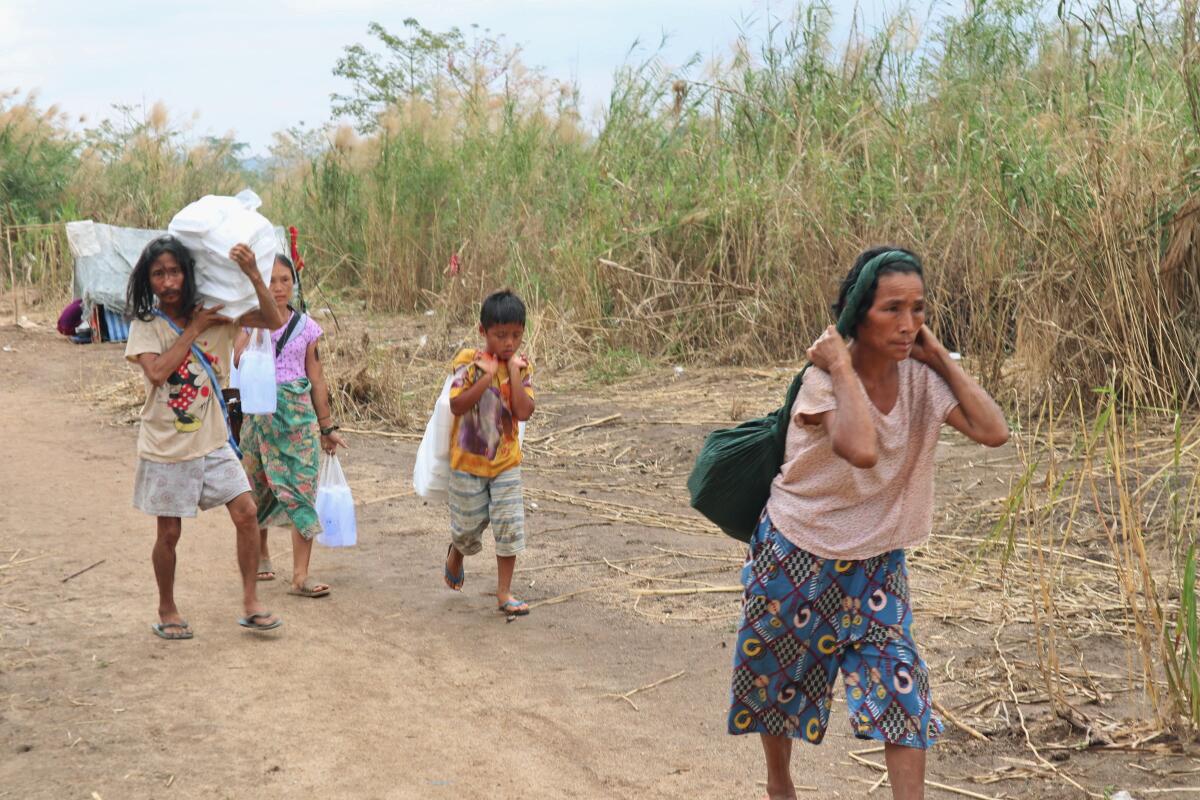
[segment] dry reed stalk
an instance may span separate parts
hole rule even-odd
[[[980,741],[987,742],[991,741],[988,737],[961,720],[938,701],[934,700],[933,705],[935,709],[944,719],[970,736]]]
[[[686,674],[686,670],[682,670],[657,681],[636,688],[624,693],[607,693],[600,696],[605,697],[610,697],[628,702],[635,711],[640,711],[637,705],[632,701],[631,697],[637,693],[648,691],[678,678]]]
[[[611,569],[641,581],[654,582],[686,583],[701,587],[710,587],[714,586],[708,582],[690,580],[685,578],[668,575],[648,575],[637,573],[605,560],[606,565]],[[681,573],[686,575],[701,574],[716,571],[725,571],[724,567],[716,569],[700,570]]]
[[[614,561],[604,559],[541,565],[518,568],[514,570],[514,574],[519,573],[583,566],[590,566],[622,564],[653,560],[658,560],[669,557],[668,555],[651,555],[647,556],[636,557]]]
[[[342,431],[346,433],[351,433],[360,435],[377,436],[387,438],[400,439],[408,441],[421,441],[423,434],[401,432],[374,430],[365,429],[350,427],[343,427]]]
[[[40,554],[38,555],[16,561],[12,560],[4,564],[0,564],[0,570],[8,569],[26,564],[39,559],[45,557],[45,554]]]
[[[526,439],[523,444],[533,445],[539,443],[548,442],[559,436],[589,428],[598,427],[621,418],[622,414],[616,413],[597,420],[588,421],[574,425],[564,429],[553,431],[547,434],[540,436]]]
[[[1013,671],[999,642],[999,638],[1006,624],[1006,616],[1002,617],[993,637],[993,643],[998,656],[1005,671],[1008,688],[1016,709],[1020,726],[1023,733],[1027,748],[1031,751],[1039,763],[1052,771],[1070,785],[1089,796],[1100,796],[1087,790],[1075,780],[1058,769],[1054,764],[1043,757],[1033,741],[1027,725],[1021,702],[1014,684]]]
[[[589,587],[569,592],[545,599],[533,602],[528,604],[530,610],[541,606],[558,604],[582,595],[601,590],[617,588],[617,584],[607,584]]]
[[[960,796],[982,800],[1002,800],[958,787],[926,779],[924,785]],[[855,763],[876,771],[885,773],[883,778],[886,778],[887,766],[870,760],[855,752],[849,752],[849,756]]]
[[[719,554],[709,553],[692,553],[664,548],[657,545],[653,548],[660,551],[665,554],[692,559],[711,560],[726,561],[740,564],[745,562],[745,556],[727,556]]]
[[[586,508],[598,516],[610,520],[672,530],[683,533],[706,535],[716,535],[720,532],[701,518],[651,510],[642,507],[578,497],[553,490],[526,488],[525,495],[534,499]]]
[[[640,596],[671,596],[714,593],[742,593],[745,589],[740,584],[728,586],[708,586],[691,588],[669,589],[632,589],[633,594]]]

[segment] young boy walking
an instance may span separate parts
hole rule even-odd
[[[529,419],[534,410],[534,392],[530,378],[531,367],[526,358],[518,353],[525,329],[526,309],[518,295],[506,290],[493,293],[482,303],[479,331],[485,341],[482,349],[462,349],[452,362],[453,379],[450,390],[450,407],[454,417],[451,431],[449,495],[451,538],[443,573],[446,586],[459,592],[465,581],[463,557],[480,552],[483,533],[490,521],[496,542],[498,611],[512,617],[529,614],[529,605],[512,595],[511,584],[517,554],[525,548],[519,424]]]

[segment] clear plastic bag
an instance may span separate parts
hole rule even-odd
[[[274,414],[277,406],[277,390],[275,378],[275,360],[274,349],[270,334],[266,329],[256,328],[250,330],[250,340],[240,359],[238,370],[238,385],[241,395],[242,410],[244,414]]]
[[[416,455],[413,476],[413,486],[418,496],[433,500],[448,501],[448,484],[450,472],[450,440],[453,417],[450,407],[449,394],[453,376],[449,376],[445,382],[430,417]]]
[[[351,491],[336,455],[323,455],[319,478],[315,505],[323,530],[317,537],[317,541],[326,547],[348,547],[356,545],[356,517],[354,503]]]

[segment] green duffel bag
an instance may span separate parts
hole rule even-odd
[[[746,543],[751,538],[770,493],[771,484],[778,473],[784,458],[786,437],[792,408],[801,387],[806,366],[792,381],[783,406],[764,417],[747,421],[733,428],[714,431],[708,435],[688,479],[691,506],[720,527],[728,535]]]
[[[750,540],[769,497],[771,486],[784,460],[786,439],[792,408],[802,384],[807,365],[791,382],[783,406],[767,416],[745,422],[733,428],[714,431],[707,436],[687,481],[691,506],[717,525],[728,535],[743,542]],[[848,336],[866,292],[874,282],[879,268],[893,262],[917,263],[913,256],[902,251],[890,250],[882,253],[864,265],[837,321],[837,329],[844,338]]]

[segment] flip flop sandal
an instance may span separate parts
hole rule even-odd
[[[529,614],[530,610],[527,604],[523,601],[512,598],[498,606],[497,610],[507,616],[525,616]]]
[[[459,567],[458,574],[451,574],[448,566],[444,566],[444,581],[447,587],[455,591],[461,591],[465,581],[465,565]],[[455,545],[451,544],[448,549],[446,557],[447,561]]]
[[[256,579],[259,581],[268,581],[275,580],[275,573],[271,561],[268,557],[267,559],[260,559],[257,571],[257,575]],[[264,573],[269,574],[269,577],[263,577]]]
[[[157,623],[152,625],[152,629],[158,637],[168,640],[184,640],[193,638],[193,634],[187,622],[185,621],[179,623]],[[172,629],[178,629],[179,633],[168,633]]]
[[[281,626],[283,622],[281,618],[276,618],[273,622],[265,623],[259,623],[254,621],[260,619],[268,619],[272,616],[271,612],[262,612],[249,615],[238,620],[239,624],[244,627],[256,631],[267,631],[275,629]]]
[[[314,587],[321,585],[321,582],[315,580],[310,576],[307,575],[300,588],[291,587],[288,591],[288,594],[312,598],[324,597],[330,594],[331,589],[326,584],[326,588],[317,591]]]

